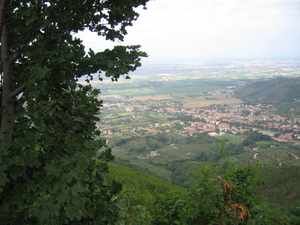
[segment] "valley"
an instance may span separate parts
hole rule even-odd
[[[275,203],[294,202],[300,197],[300,192],[297,187],[299,179],[295,181],[292,177],[300,178],[300,117],[293,109],[295,101],[285,113],[279,112],[278,104],[266,101],[250,101],[245,97],[248,90],[266,79],[276,83],[278,79],[290,80],[299,79],[295,75],[299,69],[291,70],[286,78],[261,74],[261,77],[245,76],[236,77],[235,73],[242,73],[245,69],[237,69],[231,78],[226,72],[226,79],[215,77],[202,78],[198,76],[187,75],[177,76],[173,80],[170,75],[142,76],[135,80],[123,81],[116,85],[108,82],[101,86],[103,93],[102,99],[104,103],[99,126],[112,149],[116,158],[115,162],[158,177],[175,184],[187,187],[193,185],[193,173],[202,165],[227,161],[243,164],[258,165],[262,168],[262,177],[267,181],[261,190],[265,197],[272,199],[270,194],[284,189],[285,193],[280,194]],[[292,178],[284,182],[282,176],[288,175]],[[262,69],[251,68],[257,75]],[[294,201],[287,201],[289,196],[293,196]],[[276,171],[270,179],[270,171]]]

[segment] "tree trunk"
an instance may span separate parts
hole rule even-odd
[[[1,107],[1,118],[0,139],[1,147],[5,147],[5,148],[9,147],[12,141],[12,138],[15,120],[15,97],[11,97],[12,90],[14,90],[14,83],[13,74],[10,67],[10,62],[8,48],[8,36],[7,27],[4,20],[2,19],[1,42],[1,55],[3,82],[2,86]]]
[[[2,26],[4,18],[4,14],[5,10],[6,0],[0,0],[0,31],[2,31]]]

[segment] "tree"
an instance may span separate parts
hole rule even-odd
[[[244,146],[248,146],[252,147],[256,145],[257,142],[264,141],[269,141],[273,140],[268,136],[257,132],[251,132],[243,142],[242,145]]]
[[[107,166],[105,162],[111,159],[110,151],[105,144],[105,140],[99,138],[100,133],[97,129],[98,118],[96,116],[101,106],[101,102],[98,98],[99,91],[93,89],[91,85],[82,85],[77,81],[84,79],[89,83],[96,73],[101,80],[105,75],[115,81],[122,75],[126,75],[141,65],[140,58],[147,55],[136,46],[117,46],[111,50],[96,53],[91,50],[86,52],[81,40],[72,34],[88,29],[109,40],[123,40],[127,33],[126,29],[138,18],[137,7],[146,5],[147,0],[0,0],[0,34],[1,38],[0,93],[1,97],[0,132],[0,224],[114,224],[116,213],[113,199],[120,186],[106,181]]]
[[[152,225],[167,225],[171,224],[178,225],[184,225],[184,219],[183,210],[186,206],[185,195],[184,193],[169,192],[161,196],[158,196],[151,211],[152,211]]]

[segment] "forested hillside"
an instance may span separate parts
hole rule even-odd
[[[181,225],[210,224],[219,224],[220,222],[224,224],[237,224],[278,225],[292,224],[297,225],[300,220],[298,207],[296,207],[289,211],[276,205],[272,205],[264,196],[268,194],[270,198],[276,194],[281,194],[279,189],[275,189],[269,187],[261,193],[266,178],[259,175],[261,170],[256,166],[238,166],[228,162],[215,164],[213,163],[203,165],[193,172],[190,178],[193,182],[189,188],[176,186],[169,183],[154,176],[150,176],[131,168],[114,164],[110,164],[111,175],[114,180],[122,184],[122,191],[116,200],[120,213],[117,224],[144,225],[166,225],[177,224]],[[267,184],[278,187],[278,183],[274,182],[272,184]],[[285,178],[285,180],[289,180],[291,175]],[[266,193],[267,190],[273,193]],[[287,170],[285,174],[289,173]]]
[[[124,40],[128,28],[138,17],[137,7],[146,7],[147,0],[106,1],[94,0],[0,0],[0,9],[0,113],[0,224],[7,225],[80,225],[106,225],[116,223],[119,212],[113,200],[121,189],[113,182],[106,182],[108,171],[107,163],[112,157],[104,139],[96,125],[99,120],[97,116],[102,105],[99,99],[99,92],[88,83],[93,78],[90,74],[98,74],[98,80],[107,77],[115,81],[121,76],[126,75],[141,65],[140,60],[147,54],[140,50],[140,46],[118,46],[97,52],[86,49],[81,39],[75,35],[82,31],[90,31],[103,40]],[[82,79],[87,82],[83,85],[78,83]]]
[[[280,79],[260,81],[246,86],[237,91],[238,98],[233,92],[245,82],[239,75],[247,72],[252,79],[263,73],[268,77],[278,70],[277,66],[273,67],[256,66],[247,68],[233,65],[202,67],[198,70],[176,69],[175,74],[156,74],[154,79],[150,76],[143,76],[138,83],[126,83],[134,71],[142,65],[141,59],[148,56],[139,45],[119,46],[142,11],[147,9],[149,0],[0,0],[0,225],[300,225],[300,169],[300,123],[274,112],[273,108],[260,103],[272,104],[296,112],[300,96],[299,79]],[[101,41],[113,41],[113,47],[104,49],[102,43],[93,50],[87,44],[94,36]],[[295,75],[300,70],[300,66],[296,66],[286,74]],[[125,81],[119,86],[115,84],[123,76]],[[156,35],[166,37],[154,26]],[[180,0],[180,8],[186,3]],[[162,8],[165,18],[166,9]]]
[[[264,80],[260,80],[256,81],[237,90],[237,94],[243,99],[250,102],[256,102],[273,104],[284,103],[292,103],[298,100],[300,101],[300,78],[288,78],[280,77],[282,78],[277,78]]]
[[[260,103],[271,104],[275,105],[280,112],[284,113],[288,113],[291,108],[294,108],[295,112],[300,113],[300,78],[286,78],[282,77],[280,78],[262,80],[256,81],[242,87],[236,91],[237,96],[238,96],[246,102],[251,103]]]

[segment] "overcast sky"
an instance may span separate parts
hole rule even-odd
[[[143,48],[149,55],[148,61],[155,62],[179,62],[203,60],[226,59],[245,59],[250,58],[254,59],[275,58],[300,58],[300,0],[152,0],[148,5],[148,10],[141,10],[141,14],[139,19],[129,31],[129,35],[126,38],[125,44],[141,44]],[[84,33],[80,35],[87,46],[97,50],[101,50],[112,45],[99,40],[96,36],[88,33]]]

